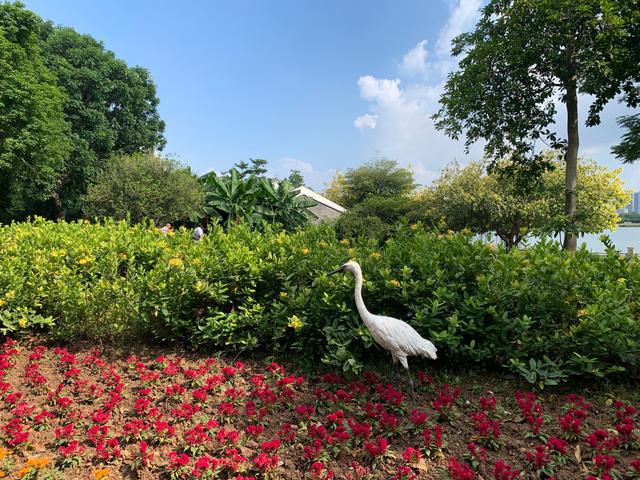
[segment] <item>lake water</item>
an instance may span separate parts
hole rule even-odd
[[[636,253],[640,253],[640,226],[635,226],[633,227],[620,227],[614,231],[607,231],[603,233],[608,235],[611,239],[616,248],[624,253],[626,253],[628,247],[633,247]],[[586,243],[588,250],[595,252],[604,252],[605,248],[603,244],[598,239],[600,234],[596,235],[586,235],[578,240],[579,243]]]
[[[579,245],[585,243],[589,251],[596,252],[604,252],[605,248],[603,243],[598,238],[603,234],[608,235],[617,249],[626,254],[628,247],[633,247],[635,253],[640,254],[640,226],[632,227],[620,227],[613,231],[606,231],[601,234],[592,234],[583,236],[578,239]],[[526,242],[527,245],[533,245],[537,240],[537,238],[529,238]],[[487,241],[496,241],[496,237],[492,235],[483,238]],[[556,237],[560,242],[563,237]]]

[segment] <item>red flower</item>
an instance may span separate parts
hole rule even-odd
[[[169,456],[170,464],[172,468],[177,468],[182,467],[188,464],[190,460],[190,458],[187,454],[183,453],[179,454],[174,451],[170,451]]]
[[[250,424],[245,429],[249,435],[254,436],[258,436],[263,432],[264,428],[262,425],[258,425]]]
[[[597,455],[593,460],[597,467],[604,473],[608,473],[614,467],[616,463],[616,459],[614,457],[607,455]]]
[[[385,437],[378,437],[377,441],[373,442],[368,441],[364,442],[364,447],[368,454],[373,457],[377,457],[382,455],[387,452],[388,442]]]
[[[404,461],[405,461],[409,463],[413,463],[419,461],[421,457],[421,453],[420,450],[412,447],[407,447],[403,452],[402,456]]]
[[[309,471],[309,475],[312,479],[319,480],[329,480],[334,478],[334,472],[328,469],[322,462],[316,461],[310,465]]]
[[[266,453],[273,452],[277,452],[279,448],[281,443],[279,439],[276,438],[269,441],[266,441],[261,444],[261,448],[263,452],[268,452]]]
[[[475,477],[475,473],[467,463],[461,463],[453,457],[450,457],[447,467],[449,471],[452,480],[473,480]]]
[[[520,470],[515,470],[512,466],[508,465],[505,461],[500,459],[496,463],[493,470],[493,476],[495,480],[513,480],[520,476]]]
[[[421,425],[426,422],[427,418],[427,414],[426,412],[415,409],[411,411],[411,421],[414,425],[418,426]]]
[[[533,470],[540,470],[550,462],[550,459],[546,451],[546,447],[543,445],[538,445],[534,447],[534,452],[529,451],[525,452],[526,459],[528,463],[529,463]]]
[[[568,441],[554,437],[550,437],[547,442],[547,448],[550,450],[555,451],[563,455],[567,455],[568,451]]]
[[[253,462],[260,471],[263,471],[276,468],[279,462],[279,457],[276,455],[271,456],[264,452],[262,452],[254,458]]]

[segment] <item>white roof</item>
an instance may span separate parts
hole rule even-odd
[[[323,196],[304,186],[299,187],[294,190],[297,190],[299,195],[305,196],[314,200],[321,204],[322,204],[335,210],[342,213],[346,212],[345,208],[331,201]]]

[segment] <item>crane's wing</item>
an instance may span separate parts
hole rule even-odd
[[[423,356],[432,359],[437,359],[437,350],[433,343],[423,337],[412,327],[408,324],[395,318],[375,315],[372,319],[368,326],[375,340],[383,347],[399,356]]]

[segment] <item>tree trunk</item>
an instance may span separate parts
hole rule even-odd
[[[64,220],[66,216],[66,213],[61,202],[59,197],[58,192],[54,192],[50,198],[51,209],[52,215],[55,220]]]
[[[565,180],[566,193],[565,202],[565,212],[567,219],[567,228],[566,228],[563,248],[568,251],[576,251],[577,247],[577,238],[574,230],[576,209],[576,197],[577,171],[579,140],[578,109],[576,78],[574,74],[569,81],[566,90],[567,126],[567,137],[568,141],[567,148],[565,155],[566,171]]]

